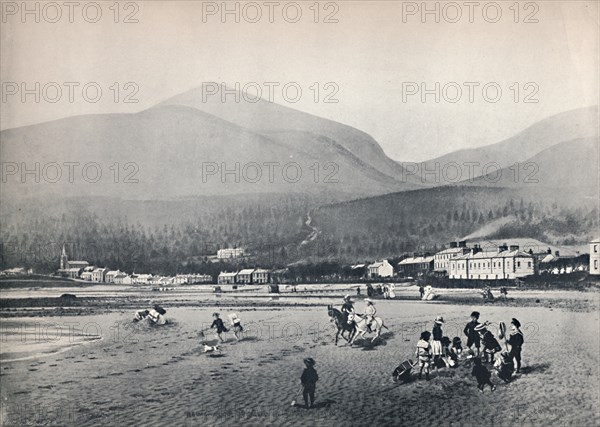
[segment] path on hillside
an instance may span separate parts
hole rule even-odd
[[[307,219],[304,224],[312,230],[306,238],[306,239],[301,242],[300,246],[302,246],[311,242],[315,240],[320,232],[319,231],[316,227],[312,225],[312,220],[311,213],[310,210],[307,214]]]

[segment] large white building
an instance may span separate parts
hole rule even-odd
[[[242,248],[227,248],[225,249],[219,249],[217,252],[217,259],[235,259],[243,257],[245,254],[245,250]]]
[[[520,251],[518,246],[515,245],[508,247],[504,245],[499,246],[497,251],[491,251],[485,252],[476,244],[471,252],[467,254],[453,258],[449,262],[449,279],[456,279],[491,280],[523,278],[535,274],[535,260],[534,256],[526,252]]]
[[[451,259],[464,255],[470,252],[470,250],[467,246],[467,241],[461,241],[459,242],[450,242],[450,247],[439,252],[434,255],[434,271],[448,274],[449,270],[449,263]]]
[[[387,277],[392,277],[394,273],[393,266],[389,263],[387,259],[382,260],[384,261],[379,261],[368,265],[368,278]]]
[[[600,275],[600,239],[594,239],[590,244],[590,258],[589,275]]]

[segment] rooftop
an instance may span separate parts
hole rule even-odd
[[[415,257],[407,258],[399,262],[398,265],[418,264],[423,263],[429,263],[433,261],[434,260],[434,256],[428,256],[426,257]]]

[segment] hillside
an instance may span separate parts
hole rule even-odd
[[[31,175],[21,182],[21,173],[11,174],[2,186],[3,197],[50,194],[60,197],[100,196],[142,200],[170,200],[180,197],[253,193],[285,193],[332,194],[340,200],[362,195],[381,194],[402,189],[403,185],[350,152],[339,142],[318,134],[294,131],[279,134],[276,138],[255,132],[190,107],[171,105],[157,107],[135,114],[119,114],[79,116],[37,125],[3,131],[1,135],[1,155],[4,162],[25,163],[29,169],[52,162],[61,165],[63,176],[54,184],[44,180],[43,170],[39,173],[41,179]],[[83,165],[96,162],[102,173],[98,182],[88,182],[96,177],[96,168],[89,169],[87,178],[82,175]],[[67,167],[62,166],[66,162],[76,162],[80,165],[75,171],[73,182],[69,182]],[[56,176],[56,169],[45,171],[52,181]],[[117,162],[120,175],[113,170]],[[235,171],[223,176],[224,170]]]
[[[534,188],[539,187],[558,189],[565,188],[581,197],[597,197],[599,193],[598,187],[600,166],[599,160],[600,137],[578,139],[562,142],[546,149],[519,164],[518,168],[512,166],[476,179],[471,184],[478,185],[521,188],[528,187]]]
[[[420,183],[434,185],[447,185],[452,184],[482,175],[484,166],[488,164],[496,165],[501,168],[506,168],[517,163],[523,163],[545,150],[558,144],[583,139],[596,137],[600,135],[598,127],[599,110],[597,106],[564,112],[550,117],[534,124],[511,138],[486,146],[456,151],[425,162],[417,163],[417,175]],[[441,178],[437,180],[434,175],[426,175],[421,171],[436,170],[436,163],[440,170],[453,162],[461,166],[462,179],[454,180],[454,170],[447,171],[448,179]],[[465,163],[475,162],[474,176],[469,176],[469,170]],[[399,162],[407,168],[407,163]]]
[[[382,174],[397,180],[405,181],[402,167],[398,163],[387,157],[379,145],[372,137],[358,129],[261,99],[256,102],[246,102],[242,96],[240,102],[235,102],[233,97],[227,97],[224,103],[220,95],[212,96],[203,95],[202,87],[176,96],[165,101],[160,105],[175,105],[191,107],[210,114],[249,130],[269,137],[290,148],[297,148],[299,144],[306,145],[306,141],[298,140],[297,136],[312,134],[315,139],[325,139],[334,142],[358,159],[376,169]]]
[[[495,239],[528,238],[558,245],[569,245],[588,241],[599,227],[597,201],[579,198],[572,192],[565,192],[559,201],[553,189],[536,188],[533,192],[515,188],[497,188],[470,186],[448,186],[392,194],[322,206],[312,212],[313,224],[319,231],[320,245],[337,249],[336,255],[343,259],[359,260],[385,256],[392,257],[405,252],[431,251],[447,243],[467,236],[479,239]]]

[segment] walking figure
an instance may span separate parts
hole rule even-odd
[[[304,359],[304,363],[306,367],[303,372],[301,376],[301,382],[303,389],[303,396],[306,408],[312,408],[314,404],[315,396],[316,384],[319,378],[317,372],[314,368],[315,363],[314,359],[309,357]]]

